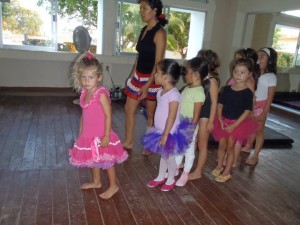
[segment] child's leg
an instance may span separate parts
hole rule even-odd
[[[193,172],[189,174],[189,180],[192,180],[201,178],[202,176],[203,169],[205,165],[207,159],[208,151],[208,142],[210,133],[206,130],[208,119],[206,118],[201,118],[200,121],[198,135],[198,145],[199,153],[198,160],[196,168]]]
[[[223,167],[223,163],[226,152],[226,147],[227,143],[225,138],[221,138],[219,141],[218,150],[218,158],[217,167],[214,169],[219,170],[221,170]],[[228,155],[227,156],[228,158]]]
[[[165,184],[168,185],[174,184],[175,180],[177,165],[176,166],[175,156],[170,156],[166,161],[168,173],[168,176],[167,180]]]
[[[180,155],[176,155],[175,158],[176,164],[178,169],[182,163],[184,155],[182,154]]]
[[[223,177],[229,175],[230,175],[231,170],[235,155],[234,151],[234,147],[236,142],[237,141],[231,138],[227,138],[227,143],[226,147],[227,153],[227,161],[226,166],[222,174]]]
[[[108,176],[110,185],[108,189],[106,191],[99,195],[102,198],[107,199],[113,196],[119,189],[117,182],[115,168],[113,165],[112,167],[110,167],[107,171]]]
[[[160,159],[159,173],[157,177],[158,178],[153,179],[156,181],[161,181],[165,179],[165,176],[168,169],[167,167],[167,163],[165,159],[162,156]],[[176,162],[175,163],[176,165]]]
[[[85,189],[100,188],[102,187],[100,175],[100,169],[98,168],[93,168],[91,169],[92,173],[93,181],[92,183],[86,183],[81,186],[81,189]]]
[[[236,167],[238,158],[240,154],[242,147],[242,143],[238,140],[237,140],[235,145],[234,148],[235,153],[234,160],[232,166],[232,167]]]
[[[191,169],[192,168],[195,156],[195,140],[193,139],[192,143],[190,145],[185,154],[185,161],[184,168],[183,172],[178,180],[177,179],[176,186],[183,186],[187,183],[188,179],[188,176]],[[178,167],[178,164],[177,165]]]
[[[252,147],[256,136],[256,134],[251,135],[247,140],[247,142],[246,145],[240,150],[243,152],[250,153]]]
[[[259,127],[257,133],[256,131],[255,149],[254,153],[250,158],[246,160],[246,163],[250,165],[255,165],[258,161],[259,154],[263,146],[264,140],[264,133],[265,121],[261,122],[260,120],[258,123]]]

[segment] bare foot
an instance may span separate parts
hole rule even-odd
[[[127,150],[131,150],[133,148],[133,144],[129,144],[123,143],[123,149]]]
[[[203,176],[202,175],[201,173],[193,172],[189,174],[188,179],[190,180],[194,180],[199,179]]]
[[[99,197],[103,198],[104,199],[108,199],[113,196],[117,191],[118,193],[119,188],[118,185],[116,185],[112,187],[110,186],[106,191],[99,195]]]
[[[241,151],[241,152],[250,153],[251,151],[252,150],[248,147],[246,146],[242,148]]]
[[[237,162],[233,162],[232,167],[233,168],[235,168],[237,166]]]
[[[144,156],[148,156],[152,154],[152,153],[145,150],[143,150],[142,155]]]
[[[246,160],[246,164],[250,165],[254,165],[258,163],[258,157],[257,156],[253,156],[251,157]]]
[[[84,190],[96,188],[101,188],[102,186],[102,185],[100,182],[99,184],[93,183],[84,183],[81,187],[82,190]]]

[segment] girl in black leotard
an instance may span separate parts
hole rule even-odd
[[[193,172],[188,175],[190,180],[198,179],[202,177],[203,169],[205,165],[207,159],[208,149],[208,143],[210,134],[213,128],[213,124],[216,113],[218,97],[219,89],[219,82],[217,76],[217,71],[220,64],[219,59],[216,53],[211,50],[200,50],[197,56],[203,58],[208,62],[209,66],[209,73],[202,83],[206,96],[204,103],[201,110],[199,123],[198,140],[198,145],[199,153],[198,160],[196,168]]]

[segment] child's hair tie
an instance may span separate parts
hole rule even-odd
[[[90,53],[86,53],[85,58],[88,60],[92,60],[93,59],[93,55]]]
[[[161,14],[157,17],[160,19],[165,19],[167,17],[163,14]]]

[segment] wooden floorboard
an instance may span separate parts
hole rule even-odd
[[[267,121],[267,126],[295,140],[292,146],[269,146],[263,149],[258,165],[250,167],[245,164],[248,154],[242,153],[239,158],[237,166],[232,172],[232,180],[224,184],[215,182],[211,172],[216,165],[217,151],[216,146],[209,146],[208,160],[205,168],[204,175],[201,179],[188,182],[186,186],[181,188],[177,187],[172,192],[163,192],[156,188],[148,188],[146,183],[157,175],[159,163],[159,157],[154,155],[147,157],[141,155],[142,147],[140,143],[141,138],[146,129],[146,121],[142,110],[137,111],[137,126],[135,132],[135,146],[129,153],[128,160],[116,168],[120,190],[110,200],[103,200],[97,196],[109,186],[107,174],[102,170],[102,188],[84,191],[79,188],[82,184],[91,180],[90,170],[86,168],[75,168],[68,164],[68,149],[71,148],[78,134],[79,122],[81,113],[80,106],[72,104],[73,96],[6,96],[2,95],[0,99],[0,225],[7,225],[112,225],[135,224],[158,225],[173,224],[177,225],[188,224],[227,225],[300,224],[300,163],[300,128],[299,117],[289,115],[276,110],[272,110]],[[123,141],[124,137],[124,102],[112,101],[113,127]]]

